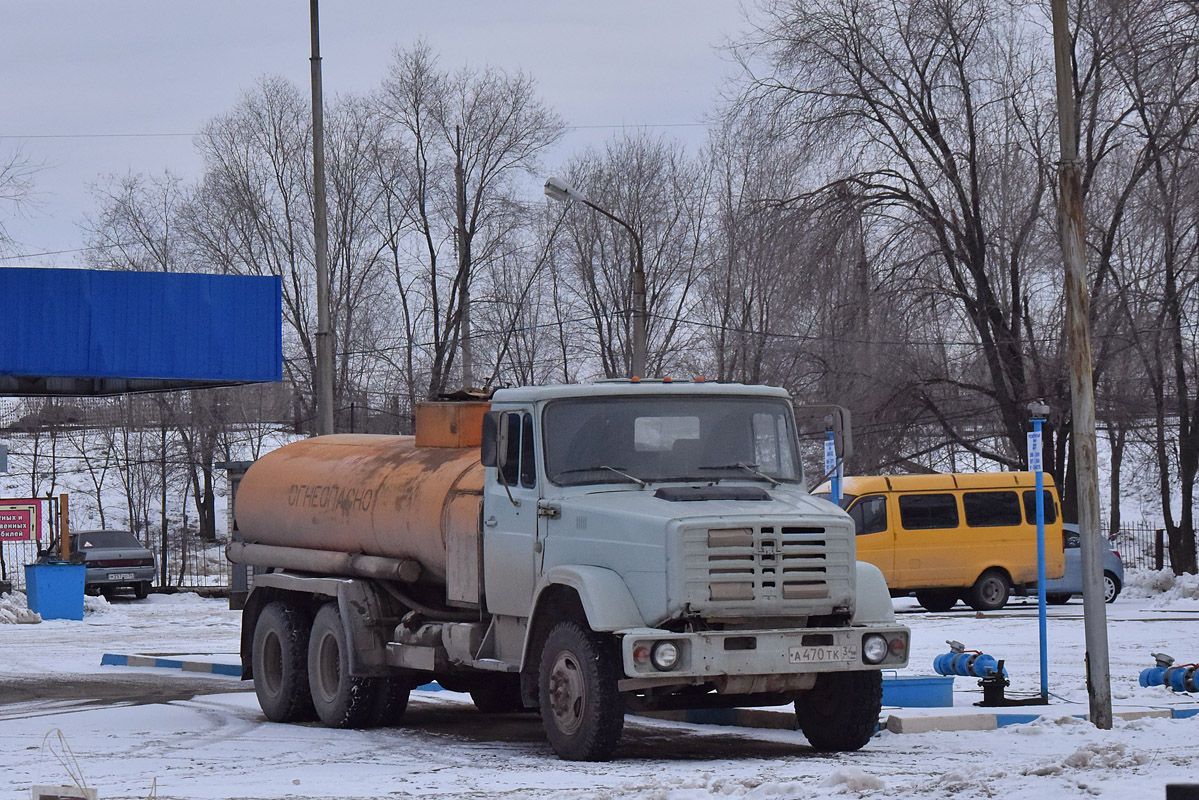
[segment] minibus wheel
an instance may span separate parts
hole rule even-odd
[[[1006,576],[1001,570],[991,569],[986,571],[981,575],[968,592],[967,601],[971,607],[978,611],[991,611],[1003,608],[1009,599],[1011,588]]]

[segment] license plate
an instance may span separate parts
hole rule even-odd
[[[124,580],[132,580],[136,577],[134,573],[108,573],[107,579],[111,581]]]
[[[857,645],[843,645],[841,646],[817,646],[795,647],[789,648],[789,661],[794,664],[857,661],[859,652]]]

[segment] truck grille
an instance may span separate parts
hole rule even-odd
[[[710,614],[829,614],[834,606],[845,605],[852,591],[853,543],[845,531],[810,525],[778,524],[720,528],[695,528],[682,531],[685,568],[685,599],[694,610]]]

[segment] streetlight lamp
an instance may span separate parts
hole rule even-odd
[[[645,278],[642,241],[637,232],[628,222],[594,203],[564,181],[556,177],[549,177],[545,182],[544,193],[553,200],[564,202],[577,201],[616,222],[627,230],[634,242],[633,279],[632,338],[632,353],[631,376],[645,377],[646,365],[647,319]]]

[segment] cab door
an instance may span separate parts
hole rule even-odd
[[[499,415],[498,424],[502,429],[500,440],[503,453],[497,466],[488,468],[488,479],[485,486],[483,512],[484,587],[487,608],[491,613],[525,617],[530,614],[533,591],[541,571],[541,543],[538,537],[538,504],[540,489],[536,465],[536,446],[532,413],[530,409],[506,410]]]

